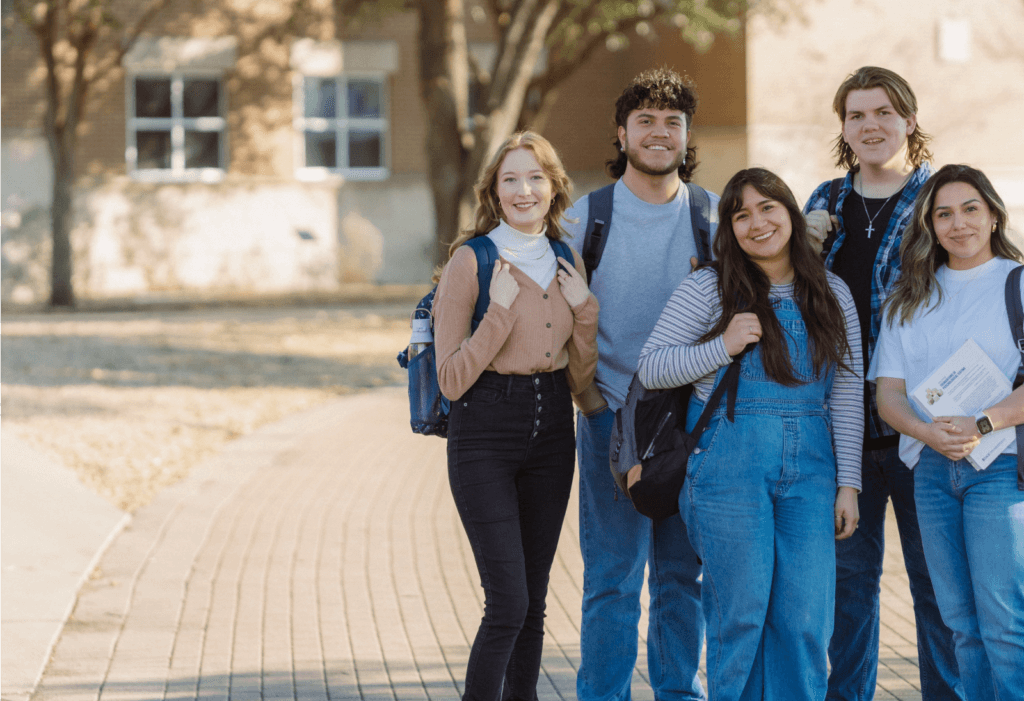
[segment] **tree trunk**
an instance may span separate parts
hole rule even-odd
[[[429,6],[438,0],[422,0],[419,14],[420,24],[420,81],[428,122],[426,144],[428,171],[435,211],[435,243],[433,259],[437,265],[446,261],[448,245],[470,221],[462,201],[467,184],[467,153],[463,131],[468,115],[468,77],[466,73],[468,48],[461,0],[441,0],[444,4],[443,12]]]
[[[75,303],[72,282],[72,274],[73,266],[70,233],[72,221],[72,204],[74,173],[73,153],[60,153],[66,146],[58,140],[59,145],[51,154],[51,161],[53,165],[53,184],[51,213],[52,227],[52,250],[50,307],[73,307]]]

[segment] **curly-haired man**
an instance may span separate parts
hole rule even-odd
[[[641,592],[645,565],[649,566],[650,611],[647,641],[649,678],[658,701],[706,698],[697,675],[704,635],[700,580],[701,566],[691,546],[682,519],[674,516],[655,523],[636,512],[628,499],[618,493],[609,469],[609,437],[615,410],[623,405],[642,347],[671,294],[690,271],[697,252],[691,224],[691,196],[688,184],[696,165],[694,148],[689,145],[690,127],[698,102],[692,83],[671,70],[646,71],[632,81],[616,102],[616,157],[607,163],[608,173],[618,181],[612,186],[612,216],[600,264],[592,271],[591,288],[601,304],[598,335],[599,359],[595,382],[576,400],[581,408],[577,440],[580,475],[580,541],[585,566],[581,635],[581,662],[577,678],[577,696],[582,701],[629,701],[632,672],[637,658]],[[580,199],[566,217],[579,220],[567,226],[573,246],[582,251],[593,193]],[[710,194],[710,220],[713,232],[719,198]]]

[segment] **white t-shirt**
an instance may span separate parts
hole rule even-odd
[[[951,270],[943,264],[936,272],[936,278],[943,291],[942,303],[935,308],[936,291],[926,307],[919,309],[909,324],[890,326],[883,320],[880,336],[868,372],[868,380],[874,382],[879,377],[903,379],[908,392],[922,381],[971,337],[980,346],[1012,383],[1022,359],[1009,328],[1004,292],[1006,278],[1017,262],[1002,258],[995,258],[980,266],[964,271]],[[905,435],[900,435],[899,457],[910,468],[915,467],[924,443]],[[931,421],[911,399],[914,410],[923,421]],[[1017,454],[1015,441],[1003,453]]]

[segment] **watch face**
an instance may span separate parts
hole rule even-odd
[[[994,429],[990,419],[986,416],[983,416],[977,419],[977,427],[980,434],[983,435],[990,433]]]

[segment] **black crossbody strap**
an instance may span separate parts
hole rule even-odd
[[[747,353],[746,349],[734,358],[724,374],[722,379],[714,389],[707,402],[703,411],[691,433],[695,437],[699,437],[707,427],[715,410],[720,402],[723,394],[728,392],[727,417],[732,422],[734,418],[735,403],[738,389],[740,366],[742,358]]]
[[[1021,363],[1018,367],[1017,373],[1012,387],[1016,389],[1024,383],[1024,310],[1021,299],[1021,279],[1024,266],[1018,266],[1011,271],[1006,281],[1004,292],[1005,300],[1011,332],[1014,342],[1021,354]],[[1024,491],[1024,424],[1018,424],[1016,428],[1017,448],[1017,487],[1019,491]]]

